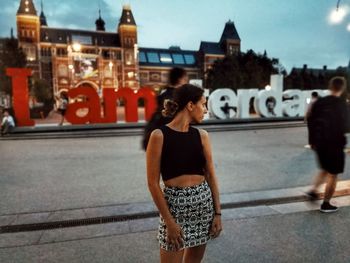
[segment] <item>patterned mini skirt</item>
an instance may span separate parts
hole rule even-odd
[[[210,188],[206,181],[198,185],[183,188],[175,187],[165,187],[163,190],[164,196],[167,202],[170,211],[177,224],[179,224],[184,234],[182,249],[206,244],[210,239],[210,235],[209,233],[214,215],[212,195]],[[167,243],[167,229],[164,221],[162,217],[160,217],[160,222],[159,227],[158,238],[161,248],[170,251],[175,250],[171,245]]]

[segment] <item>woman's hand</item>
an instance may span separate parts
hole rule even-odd
[[[183,245],[183,233],[181,227],[174,221],[166,225],[167,229],[167,240],[168,244],[172,246],[175,250],[179,250]]]
[[[215,238],[219,236],[222,230],[221,215],[215,215],[214,217],[210,231],[210,236],[213,238]]]

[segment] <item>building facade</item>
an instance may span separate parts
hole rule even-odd
[[[39,78],[47,80],[52,85],[54,93],[65,91],[83,84],[88,84],[100,92],[105,88],[119,88],[128,87],[136,89],[142,86],[147,86],[157,89],[167,83],[168,73],[173,66],[186,68],[190,79],[205,79],[205,73],[211,67],[215,60],[223,58],[225,55],[240,52],[241,41],[233,22],[227,22],[219,42],[201,42],[199,50],[183,50],[179,47],[161,48],[138,47],[137,26],[130,6],[124,6],[118,25],[115,32],[105,32],[105,23],[99,11],[99,16],[95,22],[97,28],[91,31],[75,29],[49,27],[42,6],[39,16],[32,0],[21,0],[19,6],[16,17],[17,25],[17,37],[20,44],[27,56],[28,66],[33,69],[34,75]]]

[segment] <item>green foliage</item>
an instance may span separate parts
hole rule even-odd
[[[33,79],[30,92],[32,93],[30,94],[36,98],[38,102],[43,102],[46,104],[52,101],[53,99],[53,93],[49,83],[45,80],[41,79]]]
[[[344,76],[347,80],[347,91],[350,95],[350,68],[340,67],[335,70],[316,70],[305,68],[301,69],[297,69],[293,68],[290,73],[285,79],[284,86],[285,89],[295,89],[306,90],[323,89],[327,89],[329,81],[332,77],[339,76]]]
[[[0,54],[0,91],[4,92],[8,94],[12,95],[11,82],[10,78],[6,76],[6,68],[13,67],[15,67],[22,68],[26,66],[26,56],[22,49],[18,47],[18,43],[17,39],[12,38],[8,38],[4,40],[2,53],[1,51]]]
[[[212,90],[220,88],[230,88],[234,90],[240,89],[259,88],[264,88],[270,81],[270,75],[279,73],[286,74],[282,65],[280,65],[278,59],[271,59],[267,57],[266,53],[262,54],[257,54],[252,50],[250,50],[246,53],[241,53],[236,55],[226,56],[224,59],[216,61],[213,66],[207,73],[206,87]]]

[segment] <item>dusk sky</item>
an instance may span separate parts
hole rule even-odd
[[[120,17],[123,4],[130,4],[138,27],[138,38],[140,47],[167,48],[172,45],[177,45],[186,50],[198,50],[201,40],[219,42],[225,23],[230,19],[234,22],[241,39],[241,47],[244,52],[250,49],[262,54],[266,49],[269,57],[279,58],[281,63],[288,71],[293,67],[301,67],[306,63],[309,67],[320,68],[326,65],[330,68],[348,65],[350,58],[350,32],[348,28],[350,23],[350,13],[348,13],[342,23],[334,25],[329,23],[329,14],[336,6],[337,0],[172,0],[133,0],[127,1],[105,0],[43,0],[45,14],[49,27],[95,30],[95,21],[98,17],[98,7],[100,2],[102,17],[105,21],[107,31],[115,32]],[[15,18],[20,0],[0,0],[1,5],[0,14],[0,37],[9,36],[11,27],[17,27]],[[340,6],[347,7],[350,12],[350,0],[342,0]],[[41,10],[39,0],[34,0],[38,15]]]

